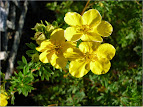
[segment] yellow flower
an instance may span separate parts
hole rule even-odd
[[[99,2],[99,6],[103,7],[105,5],[101,2]]]
[[[6,106],[8,103],[7,98],[8,100],[7,95],[7,93],[5,92],[4,94],[0,93],[0,106]]]
[[[69,48],[66,53],[65,56],[67,58],[71,61],[69,67],[69,71],[72,76],[79,78],[79,77],[83,77],[85,75],[91,70],[93,73],[98,75],[107,73],[109,70],[111,65],[110,60],[114,57],[115,53],[115,49],[112,45],[107,43],[101,44],[98,42],[83,42],[79,44],[79,49],[75,48]]]
[[[94,41],[101,42],[104,40],[100,37],[102,36],[103,37],[107,37],[112,34],[113,29],[112,25],[106,21],[102,21],[102,18],[99,12],[95,9],[91,9],[87,11],[81,16],[80,14],[79,14],[75,12],[70,12],[66,13],[65,17],[64,18],[65,22],[69,25],[72,26],[67,28],[66,27],[65,34],[65,38],[69,41],[76,41],[80,39],[84,41]]]
[[[65,58],[63,53],[69,48],[73,47],[73,43],[69,42],[65,42],[64,34],[64,30],[59,28],[60,29],[57,29],[52,32],[49,40],[46,40],[41,43],[39,47],[36,48],[36,50],[42,52],[39,57],[40,61],[44,63],[51,63],[51,65],[58,69],[63,68],[66,66],[68,60]]]

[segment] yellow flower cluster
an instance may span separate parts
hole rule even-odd
[[[1,90],[0,97],[0,106],[6,106],[8,103],[7,98],[8,100],[7,93],[6,92],[2,92]]]
[[[95,9],[91,9],[87,11],[81,16],[80,14],[79,14],[75,12],[67,12],[64,18],[65,22],[71,26],[64,30],[60,28],[59,29],[55,29],[51,34],[50,39],[46,40],[41,43],[39,47],[36,48],[36,50],[42,52],[39,57],[40,61],[44,63],[51,63],[51,65],[58,69],[64,68],[67,64],[68,60],[71,61],[69,65],[69,73],[73,76],[78,78],[82,77],[88,73],[91,70],[93,73],[98,75],[107,73],[109,70],[111,66],[110,60],[114,57],[115,53],[115,49],[111,44],[105,43],[101,44],[102,40],[103,41],[102,37],[106,37],[110,36],[113,30],[113,28],[111,24],[106,21],[103,21],[101,16],[99,12]],[[82,41],[79,45],[77,49],[76,44],[76,43],[80,38]]]

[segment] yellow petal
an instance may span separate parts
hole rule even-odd
[[[106,37],[110,36],[113,31],[113,27],[112,26],[109,22],[105,21],[101,21],[101,22],[97,27],[97,31],[101,36]]]
[[[56,29],[51,33],[50,40],[55,42],[56,41],[65,41],[64,34],[64,30],[60,28]]]
[[[65,67],[68,61],[64,56],[60,54],[60,55],[53,54],[50,61],[51,65],[58,69],[63,68]]]
[[[92,43],[90,42],[81,42],[79,46],[79,48],[83,53],[92,52],[93,51],[92,48]]]
[[[87,11],[83,14],[82,19],[83,17],[83,24],[86,25],[86,24],[92,26],[90,27],[95,26],[96,26],[100,23],[102,18],[99,12],[95,9],[91,9]]]
[[[5,98],[4,100],[0,99],[0,106],[5,106],[9,103],[8,102]]]
[[[97,42],[81,42],[79,46],[79,48],[83,53],[87,53],[87,52],[91,53],[96,50],[96,48],[101,44]]]
[[[64,21],[69,25],[74,26],[78,26],[76,25],[81,26],[83,22],[82,19],[81,15],[75,12],[70,12],[66,13],[66,14],[64,18]]]
[[[113,45],[106,43],[102,44],[98,47],[98,48],[96,52],[97,52],[97,56],[100,58],[106,58],[110,60],[114,57],[116,49],[115,51],[115,49]]]
[[[97,42],[102,42],[103,40],[99,34],[91,32],[88,33],[81,36],[81,40],[85,41],[89,41],[90,43],[90,41]]]
[[[42,52],[39,56],[39,60],[44,63],[49,63],[52,55],[54,53],[52,53],[46,51]]]
[[[76,28],[74,27],[69,27],[67,28],[66,28],[65,32],[65,36],[66,40],[71,41],[75,41],[79,40],[82,34],[78,33],[76,33]]]
[[[4,94],[0,94],[0,99],[7,99],[7,96]],[[7,93],[6,92],[6,94],[7,94]]]
[[[71,75],[78,78],[82,77],[88,73],[90,69],[89,68],[86,62],[82,61],[71,61],[69,67],[69,71]]]
[[[46,40],[42,42],[39,47],[36,47],[36,50],[42,52],[44,52],[46,50],[50,50],[51,49],[51,45],[52,45],[51,41],[47,40]]]
[[[65,58],[66,58],[71,61],[74,60],[78,59],[82,59],[84,56],[82,52],[77,48],[68,48],[64,54]]]
[[[110,61],[101,61],[97,60],[99,61],[90,62],[90,68],[93,73],[98,75],[107,73],[109,70],[111,66],[111,65]]]
[[[65,42],[64,42],[61,44],[62,48],[61,49],[63,53],[69,48],[73,48],[76,47],[76,42],[73,42],[67,41]]]

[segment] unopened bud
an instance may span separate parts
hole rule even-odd
[[[36,32],[34,36],[34,40],[35,39],[37,44],[40,45],[42,41],[46,40],[46,39],[45,35],[41,32]]]
[[[104,4],[100,2],[99,5],[99,6],[103,7],[104,5]]]
[[[48,25],[47,24],[46,29],[48,32],[52,32],[55,28],[55,27],[51,25]]]

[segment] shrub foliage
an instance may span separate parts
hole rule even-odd
[[[5,74],[1,73],[2,80],[2,84],[4,87],[6,82],[10,82],[11,85],[8,89],[12,104],[14,104],[14,93],[17,92],[26,96],[33,94],[32,98],[40,105],[57,105],[62,106],[66,105],[69,106],[76,105],[74,106],[95,105],[101,105],[106,106],[108,105],[115,106],[119,105],[124,106],[141,106],[142,104],[142,68],[141,63],[142,49],[141,45],[142,41],[142,35],[141,31],[142,27],[141,21],[142,13],[141,9],[142,9],[141,3],[137,1],[91,1],[86,8],[86,10],[91,9],[89,8],[96,9],[101,13],[103,20],[107,20],[111,23],[113,27],[113,31],[112,35],[107,38],[104,38],[104,43],[108,42],[112,44],[116,49],[116,54],[112,61],[111,59],[112,66],[107,74],[101,75],[96,75],[91,72],[81,78],[76,78],[70,75],[68,71],[69,63],[66,67],[66,70],[56,69],[49,64],[50,63],[45,64],[39,61],[39,52],[35,48],[39,45],[32,43],[28,43],[26,44],[29,48],[26,53],[32,59],[29,63],[23,55],[22,57],[22,61],[18,61],[17,72],[14,72],[14,74],[9,81],[4,79],[4,75]],[[51,2],[46,4],[46,7],[54,12],[55,12],[57,19],[51,24],[45,21],[36,24],[34,28],[35,32],[42,32],[48,39],[53,28],[58,28],[60,27],[64,29],[69,26],[64,22],[64,17],[67,12],[71,11],[81,13],[87,1],[62,1],[60,2]],[[31,38],[34,39],[34,36]],[[49,27],[47,30],[47,26]]]

